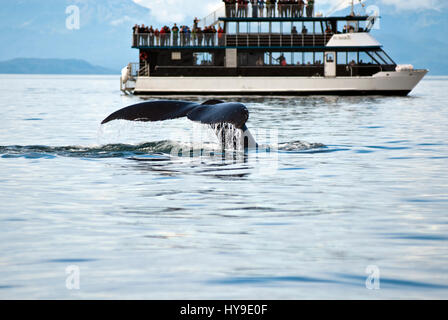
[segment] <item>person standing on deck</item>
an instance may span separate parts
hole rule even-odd
[[[220,46],[224,46],[225,44],[225,37],[224,30],[221,26],[220,24],[218,27],[218,45]]]
[[[307,10],[307,17],[313,17],[314,7],[314,0],[308,0],[306,8]]]
[[[197,43],[197,27],[193,26],[191,33],[192,44],[194,47]]]
[[[171,42],[171,31],[168,26],[165,26],[165,46],[170,46]]]
[[[133,46],[138,46],[138,28],[139,28],[137,24],[136,24],[132,27],[133,33]]]
[[[251,0],[252,10],[252,16],[253,18],[257,18],[258,16],[258,0]]]
[[[230,0],[223,0],[225,7],[225,15],[226,17],[230,17]]]
[[[181,26],[180,31],[181,46],[185,46],[186,40],[186,28],[185,26]]]
[[[249,5],[249,0],[244,0],[243,2],[244,4],[243,9],[244,17],[246,17],[247,19],[248,15],[249,7],[248,3]]]
[[[197,42],[198,46],[202,46],[203,36],[203,32],[199,26],[196,30]]]
[[[237,0],[237,17],[242,17],[243,13],[242,15],[243,7],[244,3],[242,2],[245,0]]]
[[[210,32],[211,30],[211,40],[212,46],[215,46],[215,41],[216,43],[215,38],[216,40],[217,31],[215,27],[216,26],[212,26]]]
[[[165,46],[166,31],[165,28],[166,27],[162,27],[160,30],[160,42],[161,46]]]
[[[140,45],[144,46],[145,41],[144,37],[145,27],[143,23],[138,29],[139,37],[139,45]]]
[[[304,8],[305,4],[304,0],[298,0],[298,11],[299,17],[303,17]]]
[[[271,8],[272,12],[272,17],[276,17],[276,6],[277,0],[271,0],[272,6]]]
[[[203,30],[204,42],[204,46],[209,46],[209,28],[210,27],[204,26]]]
[[[191,39],[191,30],[187,25],[186,28],[185,32],[186,38],[186,45],[189,46],[190,46],[191,42],[190,43]]]
[[[158,29],[156,28],[154,32],[155,39],[156,41],[156,45],[159,46],[160,46],[160,33]]]
[[[259,17],[263,17],[264,5],[265,1],[263,0],[258,0],[259,16]]]
[[[292,16],[296,18],[299,17],[299,0],[296,0],[292,1]]]
[[[178,44],[179,28],[177,26],[175,22],[173,28],[172,26],[173,41],[173,45],[175,46],[179,45]]]
[[[154,46],[154,30],[152,26],[151,25],[148,31],[149,31],[149,36],[150,44],[148,45],[153,46]]]

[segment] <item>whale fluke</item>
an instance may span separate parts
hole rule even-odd
[[[162,100],[158,101],[154,101],[138,103],[121,109],[111,114],[100,123],[104,124],[113,120],[147,121],[159,121],[173,119],[183,117],[187,115],[189,111],[198,106],[197,103],[182,101],[165,101]]]
[[[111,114],[100,123],[104,124],[114,120],[147,121],[160,121],[184,117],[186,116],[190,120],[210,125],[221,137],[229,129],[221,124],[231,124],[237,129],[242,131],[244,135],[243,142],[245,149],[252,146],[256,146],[256,143],[245,125],[249,117],[248,109],[241,103],[229,103],[219,100],[208,100],[201,104],[193,102],[181,101],[164,100],[144,102],[132,105],[121,109]]]
[[[183,101],[162,101],[153,101],[140,103],[126,107],[115,112],[110,115],[100,123],[103,124],[117,119],[136,121],[159,121],[184,117],[185,116],[191,120],[206,124],[230,123],[241,130],[248,119],[249,113],[246,107],[240,103],[226,103],[220,100],[209,100],[201,104]]]

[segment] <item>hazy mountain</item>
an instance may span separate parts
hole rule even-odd
[[[83,60],[73,59],[47,59],[25,58],[17,58],[6,61],[0,61],[0,73],[19,74],[119,74],[119,71],[93,65]]]

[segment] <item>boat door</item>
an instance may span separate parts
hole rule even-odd
[[[335,52],[326,52],[325,55],[325,64],[324,69],[325,73],[325,77],[336,77],[336,56]]]

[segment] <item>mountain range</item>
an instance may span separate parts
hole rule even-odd
[[[0,73],[5,74],[119,74],[119,70],[113,70],[111,69],[93,65],[83,60],[75,59],[49,59],[27,58],[17,58],[5,61],[0,61]]]

